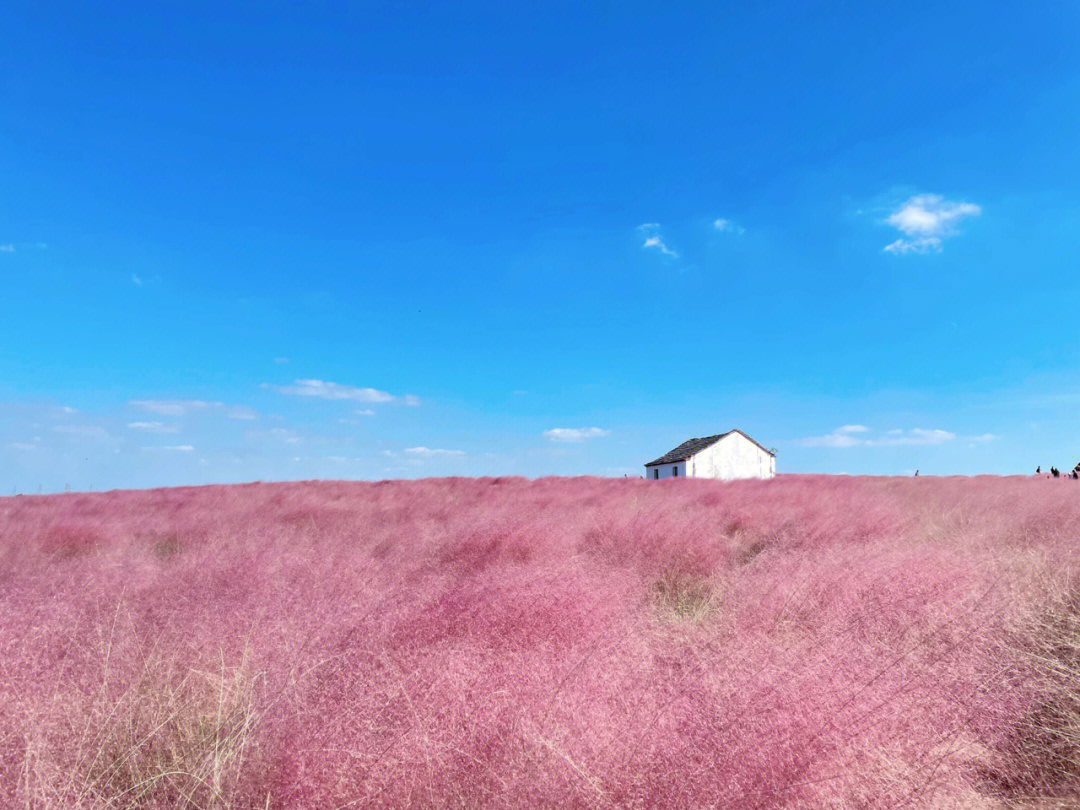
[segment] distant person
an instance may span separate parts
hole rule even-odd
[[[917,469],[914,474],[914,477],[918,477],[919,475],[919,470]]]
[[[1034,472],[1038,475],[1039,474],[1041,474],[1041,465],[1038,465],[1036,471]]]
[[[1054,466],[1053,465],[1050,469],[1051,476],[1055,478],[1058,478],[1060,474],[1060,471]]]

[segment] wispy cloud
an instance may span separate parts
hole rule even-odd
[[[678,258],[678,253],[666,245],[660,232],[661,227],[659,223],[645,223],[637,227],[637,231],[646,237],[643,243],[643,249],[656,249],[662,254],[674,258]]]
[[[433,448],[418,446],[419,447],[405,448],[404,453],[409,454],[414,457],[423,458],[450,457],[458,457],[466,455],[465,451]]]
[[[911,197],[892,213],[885,221],[907,236],[897,239],[885,247],[884,251],[900,255],[914,253],[941,252],[943,240],[958,234],[957,225],[963,218],[981,215],[981,207],[973,203],[944,200],[942,196],[934,194],[924,194]]]
[[[275,357],[273,362],[277,364],[285,364],[289,362],[289,359],[285,357]]]
[[[258,413],[250,407],[241,405],[228,405],[219,401],[185,400],[131,400],[128,404],[145,412],[161,416],[183,417],[194,413],[220,410],[227,418],[242,420],[253,420],[258,418]]]
[[[931,445],[936,445],[951,441],[957,438],[957,434],[939,429],[921,429],[917,428],[904,432],[893,432],[881,439],[868,441],[868,446]]]
[[[179,425],[157,421],[137,421],[128,423],[128,428],[138,431],[148,433],[162,434],[175,433],[179,431]]]
[[[975,436],[967,437],[968,447],[973,449],[979,445],[994,441],[995,441],[1001,437],[991,433],[985,433]]]
[[[225,414],[228,418],[232,419],[250,421],[258,418],[258,412],[247,406],[237,405],[225,406]]]
[[[195,449],[193,445],[175,445],[171,446],[145,446],[140,449],[146,451],[186,452],[184,453],[191,452]]]
[[[278,428],[272,428],[266,431],[266,435],[271,438],[289,444],[296,444],[301,442],[300,436],[295,431],[280,427]]]
[[[733,233],[740,235],[745,234],[745,228],[733,222],[732,220],[724,218],[719,218],[713,221],[713,226],[717,231]]]
[[[866,426],[858,425],[845,425],[824,436],[811,437],[799,440],[800,445],[810,447],[850,447],[866,442],[860,435],[870,431]]]
[[[131,277],[132,283],[138,286],[143,286],[143,281],[136,273],[132,273]]]
[[[111,439],[111,435],[105,428],[95,425],[79,425],[64,424],[55,426],[51,429],[57,433],[80,439],[101,441]]]
[[[179,417],[188,415],[194,412],[205,410],[219,404],[200,400],[131,400],[129,404],[143,411],[159,415]]]
[[[940,429],[927,429],[917,428],[909,430],[892,429],[876,437],[868,436],[869,428],[861,425],[845,425],[826,435],[810,437],[798,440],[797,444],[806,447],[821,447],[838,448],[861,447],[919,446],[942,444],[956,439],[958,434]]]
[[[556,428],[544,431],[543,435],[551,441],[560,442],[581,442],[593,438],[603,437],[609,435],[611,431],[595,427],[588,427],[584,428]]]
[[[656,235],[646,238],[642,246],[648,248],[652,247],[658,249],[662,254],[677,258],[678,253],[667,246],[659,235]]]
[[[406,405],[414,406],[420,403],[419,397],[409,394],[399,397],[378,389],[359,387],[315,379],[296,379],[292,385],[279,386],[267,384],[263,386],[286,395],[308,397],[339,401],[354,401],[377,404],[382,403],[401,402]]]
[[[299,444],[302,440],[301,436],[297,431],[281,427],[277,427],[264,430],[248,430],[244,435],[250,440],[260,442],[278,442],[286,444]]]
[[[339,424],[356,425],[362,424],[364,420],[344,417],[337,420]],[[377,413],[372,409],[358,409],[353,411],[354,415],[365,417],[370,417],[375,415]]]
[[[0,253],[13,253],[19,250],[44,250],[48,247],[46,243],[42,242],[24,243],[6,243],[0,244]]]

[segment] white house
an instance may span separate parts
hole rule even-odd
[[[705,478],[724,480],[747,478],[769,479],[775,475],[775,453],[738,430],[733,430],[726,433],[707,437],[690,439],[657,459],[645,465],[646,479],[658,479],[676,477]]]

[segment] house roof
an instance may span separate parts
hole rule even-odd
[[[706,437],[690,439],[653,461],[646,463],[646,467],[676,462],[685,460],[733,433],[739,434],[753,443],[771,456],[775,456],[774,452],[766,448],[743,432],[737,429],[725,433]]]

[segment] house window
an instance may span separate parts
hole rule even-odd
[[[658,468],[654,468],[653,472],[654,474],[654,480],[658,480],[659,476],[659,472]]]
[[[676,464],[673,468],[673,477],[678,477],[679,471],[679,469]]]

